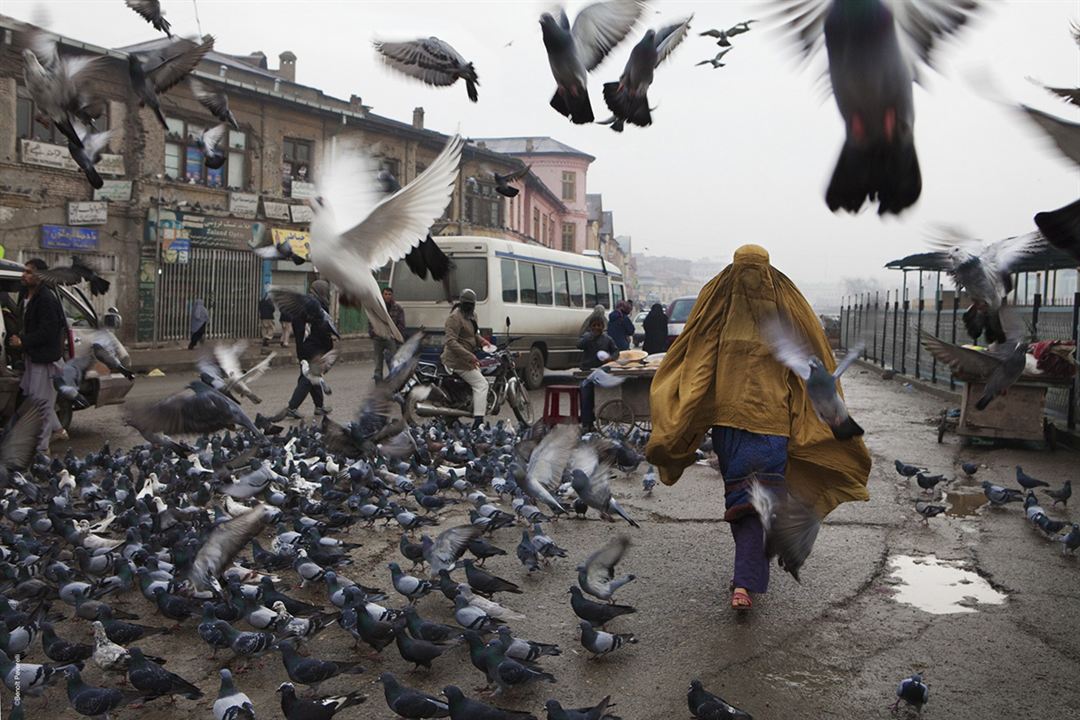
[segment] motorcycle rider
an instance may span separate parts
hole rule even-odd
[[[465,288],[461,291],[458,302],[454,305],[444,325],[445,339],[443,350],[440,359],[446,368],[463,379],[472,389],[473,403],[474,429],[482,424],[486,409],[488,390],[488,382],[479,369],[479,361],[475,352],[485,343],[480,334],[475,314],[476,294],[472,289]]]

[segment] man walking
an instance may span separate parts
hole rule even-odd
[[[43,284],[37,273],[48,269],[48,265],[39,258],[31,258],[26,264],[22,273],[22,282],[26,289],[27,299],[23,312],[23,331],[18,335],[12,335],[8,343],[15,348],[22,348],[25,355],[25,367],[20,385],[20,389],[25,397],[41,401],[45,410],[45,418],[37,448],[41,452],[48,454],[51,439],[67,440],[67,436],[55,412],[56,392],[52,379],[62,373],[63,339],[67,324],[60,300],[53,289]]]
[[[375,354],[375,361],[374,380],[378,381],[382,379],[384,362],[389,371],[390,361],[398,347],[397,341],[392,338],[385,338],[376,335],[373,330],[369,329],[369,337],[373,339]],[[390,317],[404,339],[406,332],[406,323],[404,309],[394,301],[393,290],[388,286],[382,289],[382,296]]]
[[[262,347],[267,347],[273,338],[275,329],[274,317],[275,311],[275,307],[267,292],[258,303],[258,310],[260,322],[262,342]]]

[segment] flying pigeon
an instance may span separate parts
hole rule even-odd
[[[615,578],[615,567],[621,560],[630,544],[629,537],[619,536],[594,553],[582,564],[577,567],[579,585],[583,591],[602,600],[612,602],[613,595],[619,588],[637,578],[632,574]]]
[[[765,532],[767,558],[777,557],[779,565],[798,581],[800,569],[810,554],[821,526],[822,519],[814,509],[785,491],[777,493],[767,489],[755,478],[750,484],[750,500],[760,519]]]
[[[77,135],[81,138],[81,142],[77,143],[69,140],[68,149],[72,158],[83,172],[91,186],[96,189],[103,187],[104,181],[96,169],[96,165],[99,161],[111,138],[112,134],[111,130],[95,132],[85,127],[79,119],[72,120],[72,125]]]
[[[212,589],[218,593],[222,591],[218,576],[229,567],[233,560],[248,543],[259,534],[266,525],[279,515],[280,511],[267,505],[261,504],[252,508],[242,515],[217,525],[201,545],[193,563],[189,577],[196,590],[203,591]]]
[[[203,154],[206,167],[213,170],[223,168],[226,158],[225,148],[228,124],[223,122],[209,127],[200,134],[197,140],[200,149]]]
[[[643,13],[644,4],[635,0],[604,0],[588,5],[579,12],[572,27],[564,9],[560,8],[557,19],[552,13],[543,13],[540,18],[543,40],[557,88],[550,102],[553,108],[576,124],[592,123],[594,118],[587,87],[588,73],[595,69],[611,50],[627,36]]]
[[[914,111],[911,86],[917,78],[917,61],[928,63],[936,41],[962,27],[978,11],[978,0],[872,0],[862,3],[827,0],[802,0],[787,4],[780,14],[790,25],[804,55],[808,56],[824,43],[827,51],[832,89],[845,124],[846,139],[826,194],[826,203],[831,211],[857,212],[867,199],[879,201],[878,214],[898,214],[918,200],[923,185],[913,137]]]
[[[152,404],[132,407],[127,411],[126,422],[153,444],[167,444],[171,442],[162,436],[174,434],[204,434],[238,426],[247,429],[261,442],[267,442],[265,438],[239,405],[208,385],[200,381],[193,381],[183,390]]]
[[[125,0],[127,6],[133,10],[141,16],[157,30],[164,32],[167,36],[172,37],[170,23],[164,18],[164,12],[161,8],[160,0]]]
[[[160,105],[159,94],[165,92],[179,83],[195,69],[207,53],[213,49],[214,37],[208,35],[200,44],[184,39],[178,38],[161,48],[144,52],[133,52],[128,55],[130,81],[140,101],[140,106],[150,106],[164,129],[168,127]]]
[[[647,93],[653,81],[654,69],[668,57],[687,35],[693,15],[657,29],[650,29],[633,49],[618,81],[603,84],[603,93],[606,104],[616,118],[610,128],[618,133],[623,130],[625,122],[644,127],[652,123],[651,115]]]
[[[35,274],[43,282],[51,286],[63,285],[65,286],[76,285],[84,281],[89,283],[92,295],[97,296],[105,294],[109,289],[110,285],[109,281],[99,275],[96,270],[85,263],[83,259],[73,255],[71,266],[54,265],[44,270],[35,270]]]
[[[865,345],[861,343],[854,347],[830,374],[821,359],[808,353],[803,342],[794,338],[778,319],[774,319],[763,326],[763,333],[776,359],[795,373],[805,382],[808,395],[814,410],[820,419],[828,425],[836,439],[844,440],[863,435],[864,431],[850,416],[838,389],[840,377],[849,366],[857,360]]]
[[[86,111],[90,102],[80,86],[85,84],[87,72],[96,65],[96,58],[84,55],[74,56],[60,56],[56,38],[42,33],[34,33],[30,36],[29,47],[23,50],[25,84],[39,112],[47,117],[72,145],[82,148],[83,138],[73,125],[73,119],[80,119],[84,125],[92,126],[93,117]]]
[[[211,89],[200,80],[194,77],[189,77],[189,86],[194,97],[217,119],[222,123],[226,123],[235,130],[239,131],[240,127],[234,115],[229,108],[228,97],[223,91]]]
[[[476,72],[472,63],[466,61],[452,46],[436,37],[398,42],[374,41],[374,47],[386,64],[399,72],[434,86],[448,86],[454,84],[459,78],[465,81],[468,97],[473,103],[478,101],[477,85],[479,84]]]
[[[313,204],[314,218],[311,224],[311,259],[328,281],[339,287],[346,299],[363,307],[375,333],[401,342],[403,338],[388,314],[379,285],[371,271],[403,256],[421,240],[446,208],[456,183],[463,142],[456,134],[429,167],[410,184],[385,198],[378,186],[371,160],[357,151],[336,153],[317,184],[319,196]]]
[[[695,64],[695,66],[707,65],[711,65],[714,70],[726,66],[726,63],[721,62],[725,55],[732,49],[729,47],[719,52],[712,58],[701,61]]]
[[[1008,346],[999,346],[988,353],[947,343],[922,330],[921,338],[923,345],[937,360],[949,366],[952,370],[976,381],[985,383],[984,392],[976,403],[977,410],[984,410],[993,399],[1005,393],[1025,372],[1028,347],[1027,342],[1015,342]]]

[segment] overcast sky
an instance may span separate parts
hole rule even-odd
[[[554,88],[537,19],[551,4],[525,2],[197,0],[202,32],[216,35],[216,50],[237,54],[263,50],[273,68],[282,50],[297,54],[297,80],[343,99],[356,92],[377,113],[409,122],[413,107],[424,106],[428,128],[474,136],[548,135],[597,157],[588,174],[588,192],[603,194],[605,209],[614,211],[615,234],[632,235],[635,252],[727,260],[736,246],[751,241],[768,247],[775,265],[801,283],[855,277],[894,278],[881,267],[886,261],[925,249],[923,237],[930,223],[954,223],[981,237],[998,238],[1031,230],[1034,212],[1064,205],[1080,196],[1080,174],[1013,110],[982,97],[969,78],[990,73],[1002,95],[1075,120],[1080,114],[1024,79],[1032,76],[1054,85],[1080,86],[1080,53],[1068,32],[1069,20],[1080,20],[1077,0],[1019,0],[993,2],[977,23],[939,49],[937,68],[916,91],[915,133],[924,186],[920,201],[898,218],[881,219],[867,207],[860,216],[833,215],[822,198],[843,138],[843,124],[821,77],[825,59],[802,68],[779,30],[763,22],[736,38],[724,69],[693,64],[716,53],[715,41],[696,32],[768,15],[768,2],[652,2],[644,23],[652,28],[693,13],[692,34],[658,70],[650,95],[654,125],[617,134],[601,125],[575,126],[547,106]],[[476,65],[480,80],[480,103],[470,104],[461,83],[449,88],[430,88],[384,69],[371,47],[372,38],[403,39],[432,35],[445,39]],[[154,31],[119,0],[50,0],[50,30],[114,48],[156,37]],[[600,85],[616,79],[643,26],[609,56],[591,77],[590,90],[597,119],[607,116]],[[198,32],[192,0],[162,0],[176,34]],[[33,21],[36,2],[4,0],[2,13]],[[569,5],[571,19],[583,2]]]

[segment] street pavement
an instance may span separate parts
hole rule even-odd
[[[511,624],[517,636],[560,645],[564,653],[541,663],[559,682],[511,692],[496,703],[544,715],[542,705],[550,696],[576,708],[612,695],[623,720],[653,720],[688,717],[684,693],[694,677],[758,719],[887,718],[898,680],[920,671],[931,689],[925,717],[965,720],[1075,717],[1080,703],[1080,557],[1060,555],[1060,546],[1040,537],[1026,522],[1018,503],[1001,510],[980,507],[978,481],[986,479],[1014,488],[1015,465],[1057,487],[1069,476],[1077,480],[1078,453],[1031,447],[963,447],[953,434],[936,443],[937,414],[950,402],[881,377],[879,371],[857,365],[845,376],[847,402],[874,457],[869,502],[843,505],[828,518],[798,583],[775,567],[769,594],[757,597],[751,614],[736,617],[727,604],[733,549],[729,528],[720,520],[723,504],[721,479],[708,463],[692,467],[678,484],[645,496],[640,485],[644,467],[612,482],[618,501],[643,526],[638,530],[593,519],[552,522],[547,531],[571,556],[529,577],[512,555],[521,530],[501,530],[493,540],[511,554],[488,561],[489,570],[521,585],[526,594],[496,598],[528,618]],[[580,645],[566,590],[575,583],[575,565],[619,531],[629,534],[633,544],[619,569],[638,576],[615,597],[639,610],[610,624],[609,630],[635,633],[640,641],[594,663]],[[366,658],[367,674],[324,682],[322,693],[364,688],[372,693],[367,703],[341,713],[342,718],[390,718],[380,686],[369,684],[382,671],[391,671],[407,684],[433,693],[452,683],[470,693],[483,683],[463,648],[449,651],[428,671],[412,672],[391,645],[377,658],[336,628],[310,643],[314,655],[334,659]],[[112,717],[207,718],[218,688],[217,668],[229,662],[225,653],[210,661],[191,621],[179,632],[145,641],[144,651],[169,657],[169,667],[205,690],[203,700],[157,701],[141,709],[120,709]],[[960,479],[962,460],[981,464],[975,480],[959,479],[947,488],[956,514],[937,517],[926,528],[912,507],[920,489],[894,473],[895,457]],[[396,530],[354,528],[346,538],[364,543],[346,572],[354,581],[391,589],[386,563],[399,560]],[[122,424],[120,407],[76,413],[69,445],[80,454],[107,442],[123,448],[141,439]],[[280,717],[277,685],[287,678],[279,658],[273,653],[236,679],[263,717]],[[370,383],[371,364],[341,364],[331,372],[333,418],[347,422]],[[295,368],[274,368],[257,385],[264,413],[281,409],[294,386]],[[988,605],[962,599],[948,614],[933,614],[897,600],[898,592],[911,592],[921,605],[953,591],[976,594],[980,586],[1003,602]],[[190,377],[173,373],[163,378],[139,378],[130,402],[157,398],[182,387]],[[421,615],[452,623],[448,603],[437,592],[419,602]],[[927,555],[973,573],[958,582],[933,578]],[[141,597],[128,596],[118,604],[153,624],[165,624]],[[891,573],[898,556],[915,558],[915,574],[907,586]],[[1039,497],[1052,517],[1080,521],[1076,509],[1050,508],[1050,498]],[[60,635],[88,642],[87,628],[64,622]],[[124,681],[87,668],[87,682],[120,686]],[[57,717],[70,717],[58,688],[48,707]],[[298,597],[324,602],[321,588],[294,590]],[[460,509],[442,518],[443,528],[463,520]],[[538,415],[542,391],[531,395]]]

